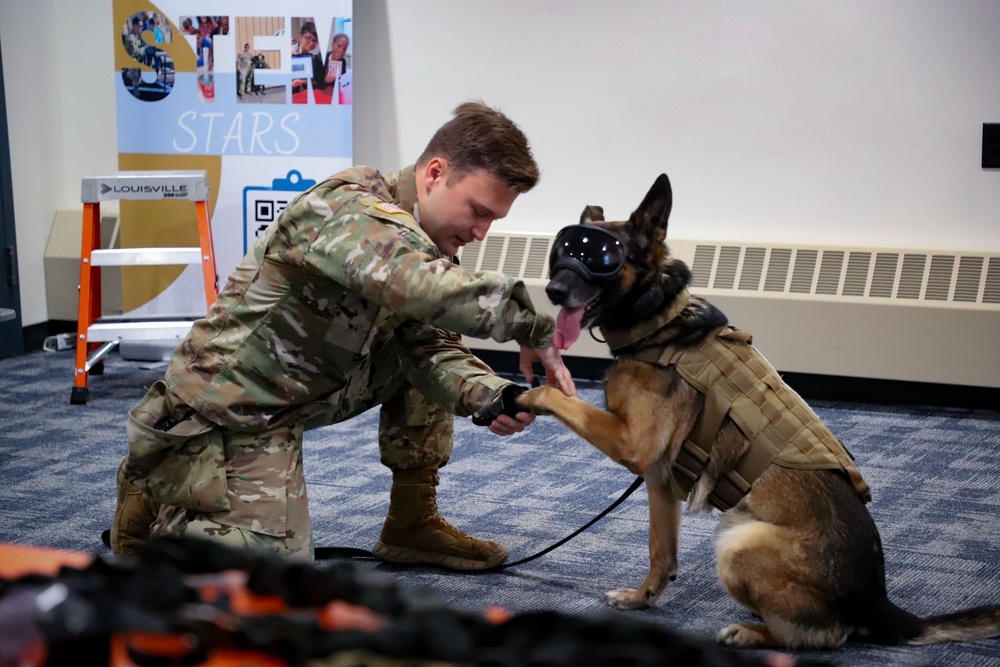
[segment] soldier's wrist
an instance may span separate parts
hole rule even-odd
[[[516,341],[522,347],[534,349],[541,349],[551,345],[555,327],[554,320],[550,317],[540,314],[536,314],[534,321],[525,336]]]

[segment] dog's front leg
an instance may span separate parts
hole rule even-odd
[[[552,414],[570,429],[609,457],[635,474],[644,476],[652,464],[658,452],[654,439],[645,434],[632,433],[627,418],[608,412],[579,399],[569,397],[552,385],[543,385],[518,395],[518,404],[539,414]]]
[[[677,553],[681,519],[681,502],[673,497],[668,487],[661,486],[653,480],[647,480],[647,492],[649,503],[649,552],[650,566],[648,574],[638,589],[616,589],[606,593],[606,600],[612,606],[623,609],[643,609],[652,607],[669,584],[676,579],[678,568]]]

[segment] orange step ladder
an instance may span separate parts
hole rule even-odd
[[[106,177],[86,177],[82,179],[83,224],[74,386],[71,396],[70,404],[85,404],[89,398],[88,376],[101,374],[103,370],[102,358],[125,338],[132,340],[147,340],[182,339],[194,323],[189,319],[147,319],[101,318],[101,266],[201,265],[204,282],[206,308],[210,308],[217,296],[217,279],[208,205],[209,187],[206,170],[185,170],[180,171],[138,171],[120,172]],[[140,248],[102,249],[100,229],[100,202],[112,200],[174,200],[178,199],[193,201],[197,212],[199,246]]]

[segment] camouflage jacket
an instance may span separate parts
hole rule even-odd
[[[124,35],[123,42],[127,53],[139,62],[145,62],[145,49],[147,45],[139,35],[130,32]]]
[[[505,341],[513,339],[523,346],[538,348],[550,344],[554,324],[551,318],[535,311],[522,281],[493,272],[469,272],[444,256],[412,216],[417,198],[413,166],[387,176],[370,167],[356,167],[340,172],[298,196],[258,240],[234,272],[204,319],[198,321],[173,355],[165,379],[172,392],[206,418],[228,428],[262,429],[302,417],[300,407],[341,390],[351,369],[363,363],[374,347],[389,342],[396,344],[407,380],[433,401],[458,415],[469,415],[491,399],[507,381],[496,376],[462,344],[461,335]]]
[[[237,56],[237,72],[249,72],[252,67],[253,54],[243,51]]]

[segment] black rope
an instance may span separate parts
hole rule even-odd
[[[314,560],[321,560],[346,559],[359,560],[379,560],[371,551],[353,547],[314,547]]]
[[[644,481],[642,477],[637,477],[632,483],[613,503],[584,525],[559,541],[532,555],[516,561],[478,570],[465,570],[461,571],[471,574],[477,574],[492,573],[529,562],[549,553],[572,539],[593,525],[616,508],[638,489]],[[370,552],[362,549],[349,547],[318,547],[313,550],[315,560],[338,559],[361,559],[380,560]]]
[[[636,490],[641,486],[644,480],[640,475],[632,483],[629,488],[624,491],[621,496],[599,514],[575,531],[561,540],[533,555],[518,560],[511,563],[507,563],[479,570],[472,570],[468,572],[475,574],[493,572],[516,566],[536,559],[556,549],[586,530],[616,508]]]

